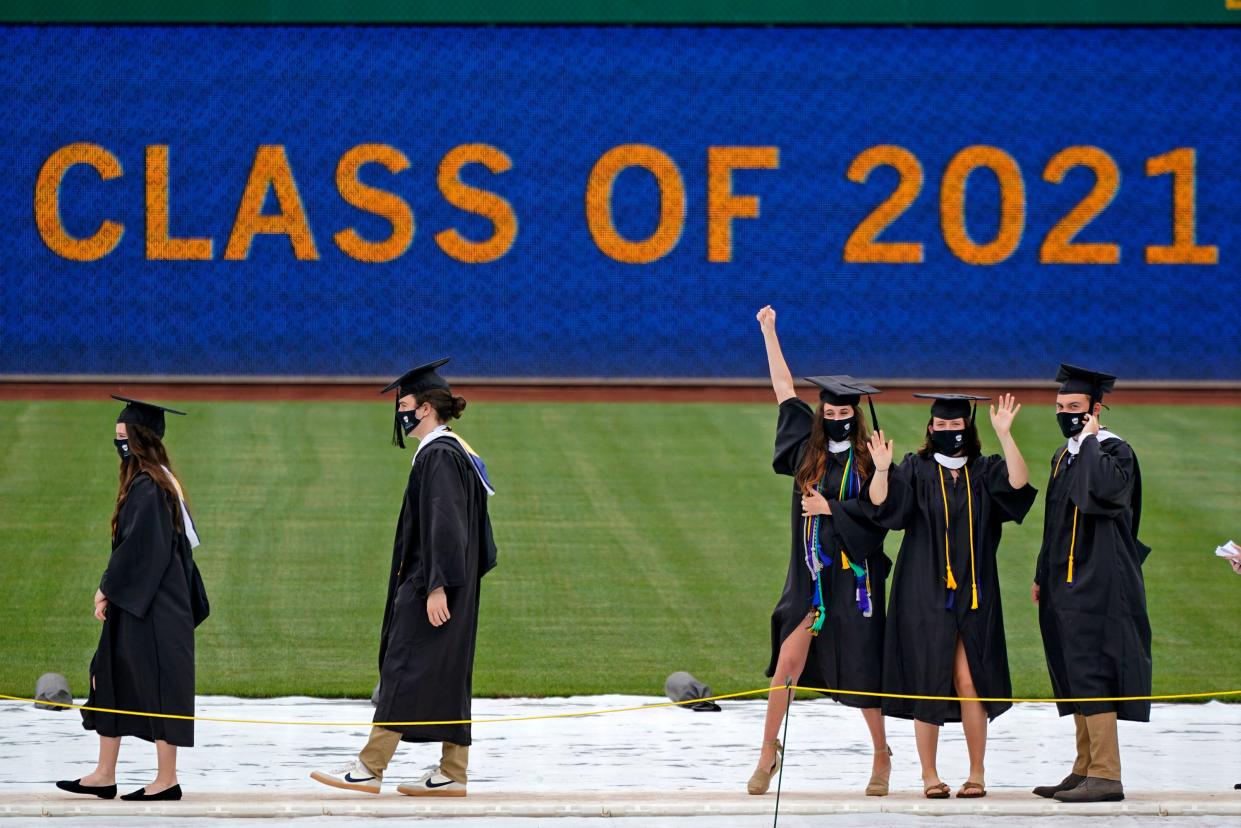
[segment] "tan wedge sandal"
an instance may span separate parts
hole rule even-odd
[[[889,795],[889,783],[891,771],[891,765],[889,765],[888,773],[882,777],[876,774],[873,774],[865,790],[865,796],[878,796],[880,797]],[[893,755],[890,746],[885,746],[885,750],[890,760]]]
[[[747,785],[747,792],[752,795],[764,795],[769,789],[771,780],[780,771],[784,749],[778,738],[765,743],[764,747],[769,744],[774,745],[776,757],[770,769],[766,771],[759,769],[754,772]]]

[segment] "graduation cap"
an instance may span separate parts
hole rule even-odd
[[[133,424],[142,426],[153,432],[158,438],[162,439],[165,433],[165,413],[186,416],[185,412],[152,403],[136,400],[113,394],[112,399],[126,403],[117,419],[117,423]]]
[[[381,390],[379,394],[385,394],[396,389],[397,393],[394,407],[396,412],[394,423],[393,444],[405,448],[400,420],[399,405],[401,397],[418,394],[433,389],[450,390],[449,383],[435,371],[449,362],[450,358],[446,357],[411,369]]]
[[[913,397],[934,400],[931,409],[932,416],[944,419],[965,419],[972,423],[975,417],[977,402],[990,400],[992,398],[967,394],[943,393],[914,393]]]
[[[876,413],[870,395],[882,393],[881,390],[848,375],[830,375],[832,376],[803,377],[820,389],[819,401],[836,405],[846,405],[855,406],[859,403],[861,395],[866,394],[872,421],[873,430],[878,431],[879,426]]]
[[[1067,364],[1061,364],[1055,379],[1060,385],[1059,394],[1084,394],[1089,396],[1092,405],[1097,402],[1101,402],[1103,396],[1113,390],[1116,379],[1113,375],[1090,370]]]

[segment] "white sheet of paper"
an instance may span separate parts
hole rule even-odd
[[[1224,557],[1230,558],[1241,553],[1241,547],[1234,541],[1230,540],[1215,549],[1215,556]]]

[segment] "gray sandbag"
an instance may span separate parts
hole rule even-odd
[[[706,699],[712,695],[711,688],[699,681],[687,672],[680,671],[670,674],[665,683],[665,694],[673,702],[690,702],[696,699]],[[722,709],[718,704],[712,701],[700,701],[690,704],[683,704],[679,706],[698,712],[718,712]]]
[[[73,698],[66,678],[60,674],[52,673],[45,673],[37,680],[35,692],[36,708],[47,710],[61,710],[68,709],[62,705],[73,704]]]

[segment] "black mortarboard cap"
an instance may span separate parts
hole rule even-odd
[[[1059,394],[1085,394],[1089,396],[1092,403],[1101,401],[1104,394],[1112,392],[1116,380],[1116,376],[1061,363],[1055,380],[1061,384]]]
[[[932,416],[944,419],[954,419],[961,418],[973,421],[977,402],[991,400],[987,397],[966,394],[948,393],[931,393],[927,394],[917,393],[913,397],[933,400],[931,411]]]
[[[804,377],[820,389],[819,401],[836,405],[846,405],[855,406],[859,403],[861,395],[867,395],[874,430],[878,430],[878,422],[873,403],[869,400],[870,395],[882,393],[881,390],[848,375],[830,375],[832,376]]]
[[[156,436],[162,439],[165,433],[165,413],[184,416],[184,412],[156,404],[132,399],[114,394],[113,399],[126,403],[117,419],[116,423],[134,424],[142,426],[153,432]]]
[[[450,358],[443,358],[433,362],[411,369],[379,392],[385,394],[395,389],[399,389],[398,398],[436,388],[450,390],[449,384],[435,370],[448,363]]]
[[[380,391],[381,395],[396,389],[398,390],[394,407],[397,413],[394,418],[393,444],[404,449],[403,430],[399,421],[399,409],[400,399],[405,396],[418,394],[433,389],[451,390],[448,382],[435,371],[450,361],[446,357],[409,370]]]

